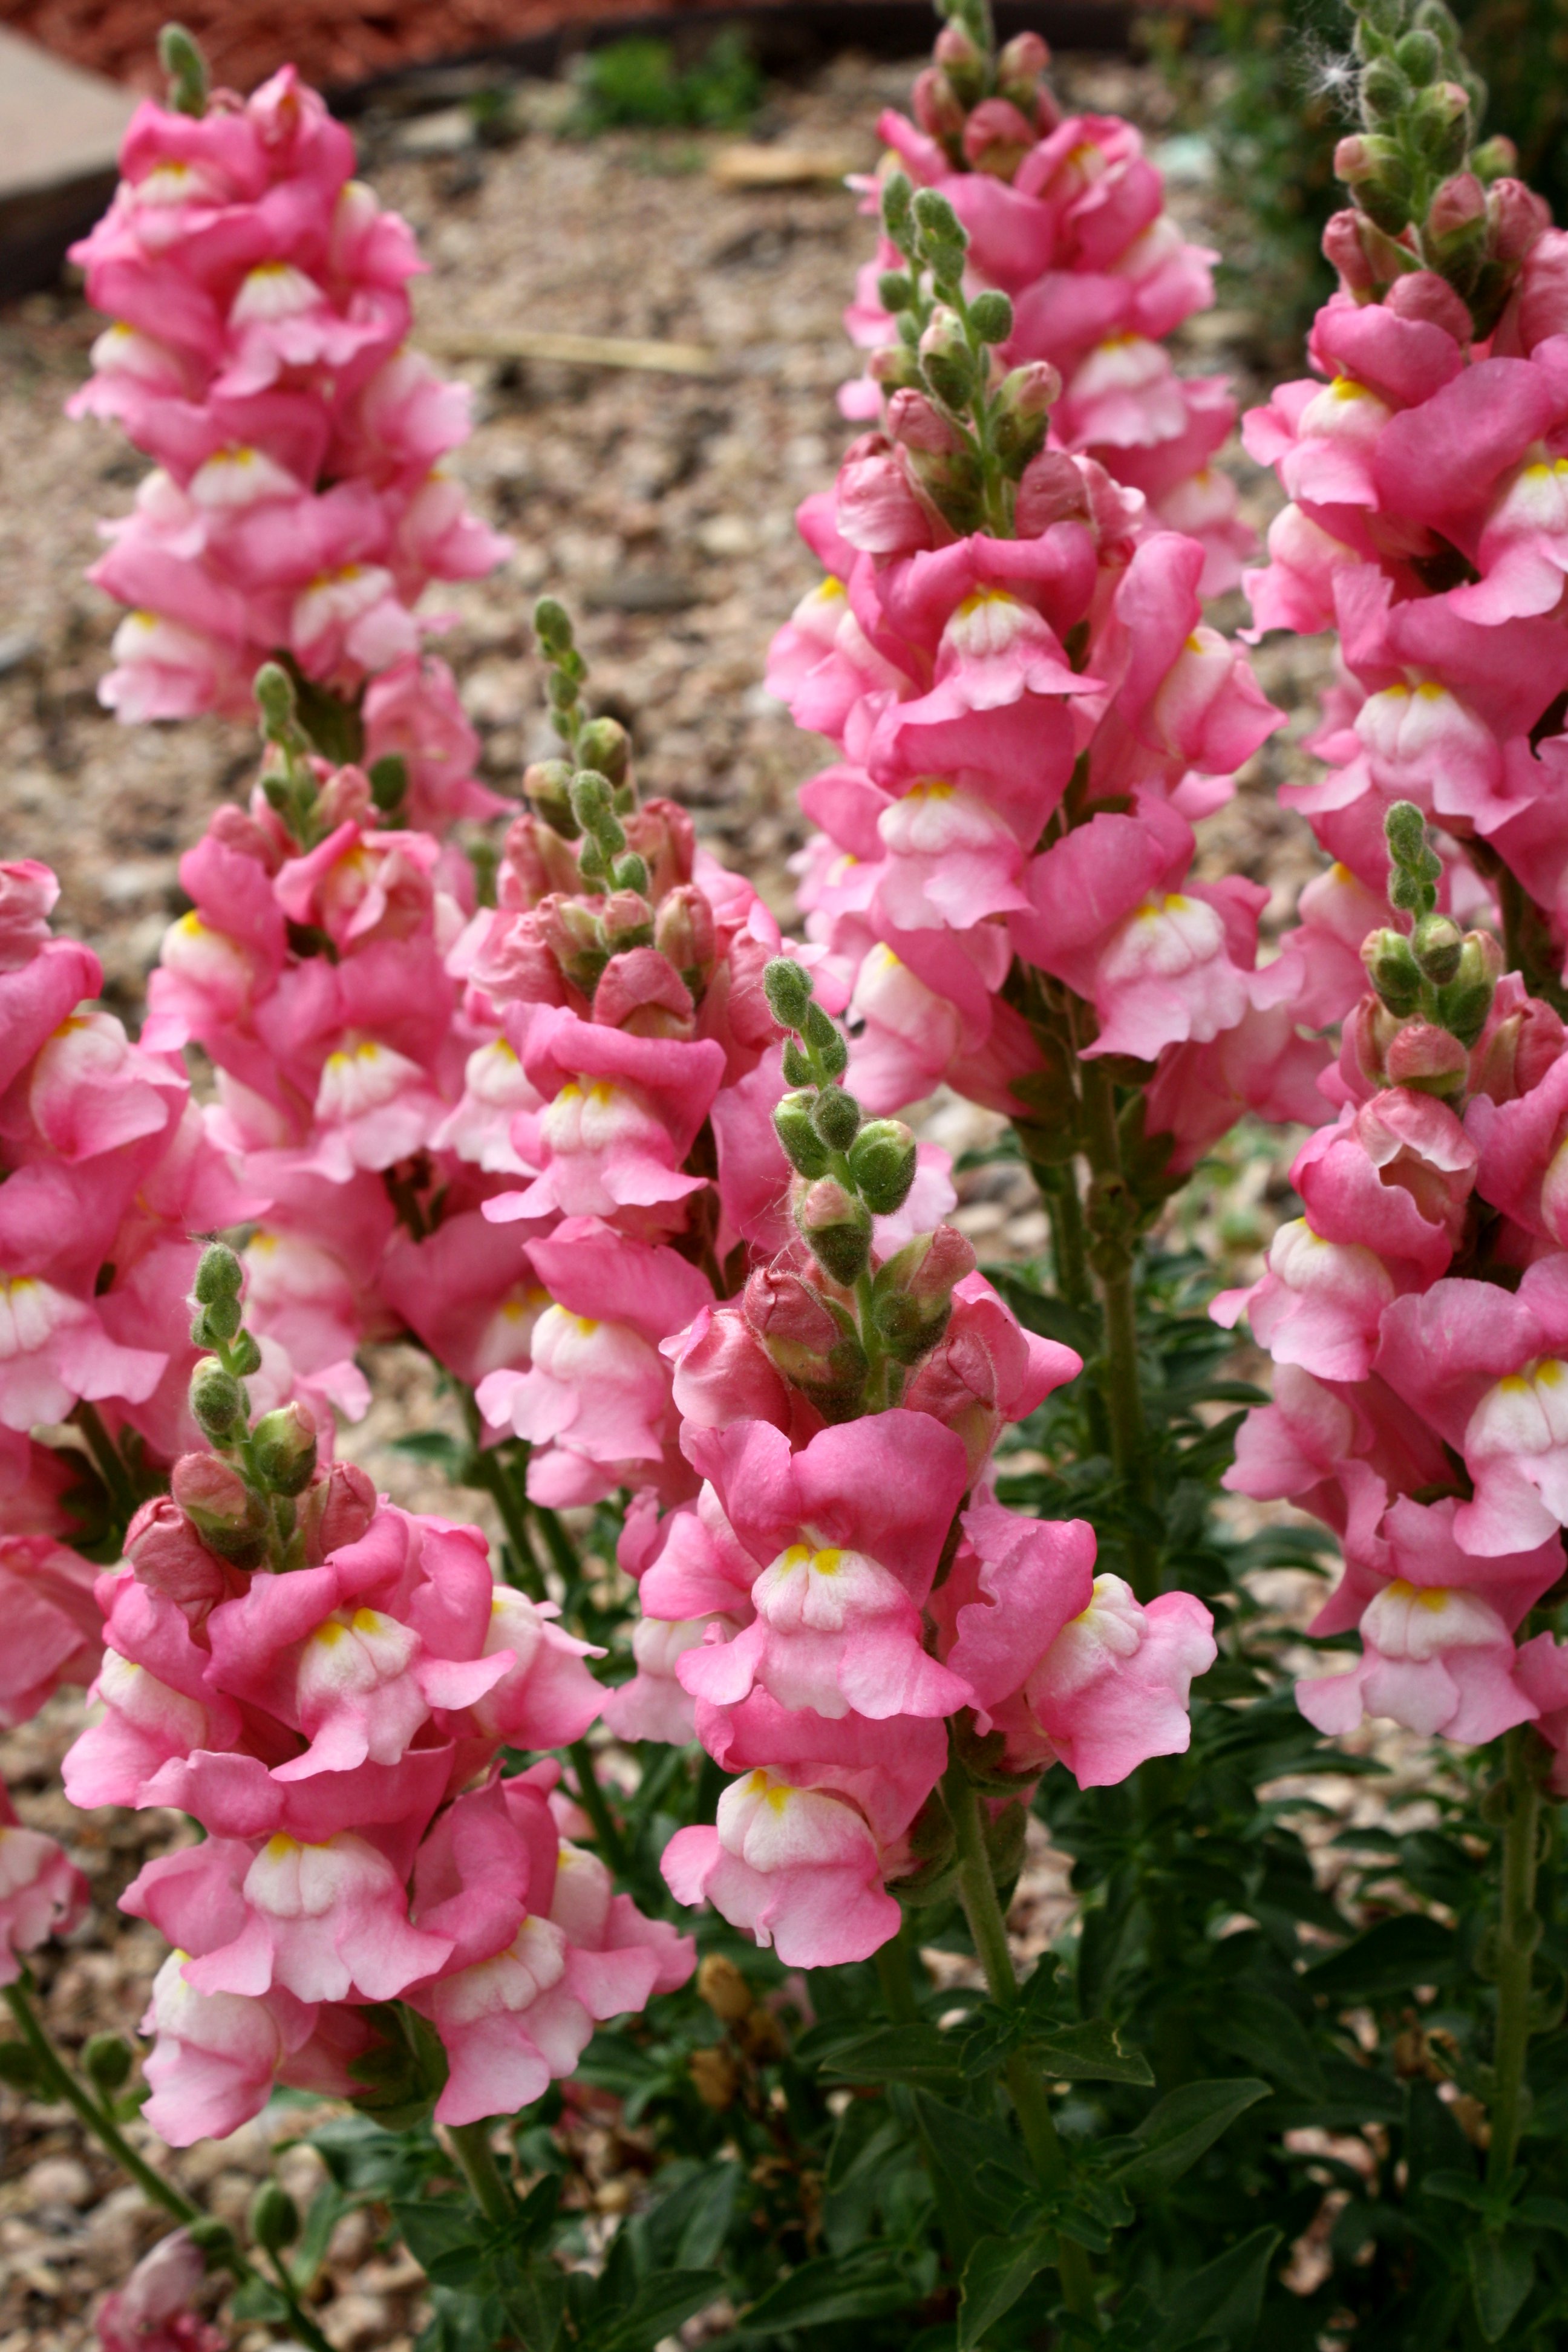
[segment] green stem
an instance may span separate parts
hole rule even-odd
[[[603,1859],[616,1874],[624,1878],[630,1874],[631,1860],[620,1830],[612,1814],[597,1776],[591,1749],[585,1738],[572,1742],[566,1750],[577,1779],[579,1799],[591,1822]]]
[[[953,1827],[959,1861],[959,1895],[992,1997],[1001,2008],[1017,2004],[1019,1989],[985,1845],[978,1796],[961,1763],[954,1759],[942,1783],[943,1800]],[[1023,2052],[1015,2052],[1005,2063],[1005,2078],[1028,2151],[1042,2186],[1054,2193],[1068,2185],[1070,2168],[1052,2116],[1046,2087]],[[1086,2251],[1058,2233],[1058,2266],[1068,2310],[1093,2322],[1097,2306]]]
[[[1136,1304],[1129,1197],[1121,1160],[1113,1083],[1100,1061],[1079,1061],[1087,1153],[1093,1181],[1089,1206],[1089,1256],[1100,1283],[1103,1307],[1105,1348],[1104,1384],[1113,1465],[1119,1480],[1138,1506],[1152,1501],[1150,1458],[1137,1345]],[[1150,1601],[1158,1590],[1157,1559],[1147,1539],[1134,1533],[1128,1542],[1130,1580],[1140,1601]]]
[[[1075,1164],[1071,1160],[1048,1167],[1037,1166],[1033,1171],[1045,1205],[1051,1230],[1053,1262],[1058,1295],[1068,1303],[1083,1312],[1092,1310],[1093,1298],[1082,1206],[1078,1189]]]
[[[1495,2089],[1490,2110],[1491,2136],[1488,2159],[1488,2187],[1500,2190],[1510,2173],[1524,2121],[1526,2059],[1530,2036],[1533,1956],[1542,1932],[1535,1903],[1541,1801],[1528,1726],[1519,1726],[1506,1736],[1508,1810],[1503,1842],[1501,1897],[1497,1953],[1498,2020],[1494,2050]]]
[[[491,2123],[488,2119],[447,2128],[447,2138],[483,2217],[495,2227],[508,2228],[516,2220],[517,2202],[502,2174],[490,2142]]]
[[[529,1508],[531,1517],[542,1534],[553,1564],[570,1590],[582,1580],[582,1567],[571,1538],[556,1512],[552,1508],[531,1503]]]
[[[908,1923],[906,1918],[898,1934],[878,1949],[875,1961],[884,2002],[893,2023],[900,2025],[918,2023],[918,2009],[907,1941]]]
[[[5,1986],[4,1997],[21,2036],[37,2062],[43,2084],[72,2108],[84,2126],[151,2201],[185,2227],[205,2219],[201,2208],[156,2170],[132,2147],[110,2115],[88,2092],[62,2059],[28,2000],[22,1981]],[[290,2281],[279,2282],[294,2328],[311,2352],[333,2352],[328,2340],[300,2306]],[[254,2279],[257,2274],[237,2250],[224,2258],[241,2284]]]
[[[538,1601],[547,1595],[529,1530],[526,1507],[520,1502],[498,1448],[482,1448],[483,1424],[472,1391],[459,1383],[458,1392],[472,1454],[472,1483],[489,1494],[497,1506],[514,1573],[508,1580]]]
[[[90,1454],[117,1513],[127,1525],[138,1507],[122,1458],[94,1405],[85,1400],[79,1402],[73,1416],[86,1440]]]

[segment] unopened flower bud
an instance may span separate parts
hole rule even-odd
[[[609,952],[617,953],[637,946],[652,946],[654,938],[653,910],[641,892],[619,887],[602,899],[598,911],[604,942]]]
[[[514,819],[508,830],[497,877],[498,904],[509,910],[528,910],[552,893],[575,894],[580,881],[575,856],[553,822],[530,809]],[[569,777],[570,772],[563,761],[541,764],[557,768]],[[564,821],[571,824],[574,838],[578,832],[567,804]]]
[[[287,1496],[298,1496],[309,1484],[316,1467],[318,1444],[315,1421],[308,1407],[296,1400],[260,1417],[252,1433],[252,1448],[258,1469],[273,1490]]]
[[[918,1164],[918,1150],[912,1132],[902,1120],[879,1118],[862,1126],[848,1151],[850,1170],[862,1198],[874,1215],[889,1215],[901,1207],[913,1182]]]
[[[292,735],[297,726],[294,689],[287,673],[278,663],[266,662],[258,669],[253,683],[253,694],[261,715],[264,730],[272,740],[282,740]]]
[[[1038,93],[1038,86],[1049,66],[1050,51],[1045,39],[1036,32],[1026,31],[1014,37],[1004,45],[997,55],[995,75],[998,95],[1010,100],[1026,115],[1032,115]]]
[[[805,1088],[786,1094],[775,1108],[773,1116],[775,1131],[790,1163],[801,1176],[812,1180],[826,1174],[831,1163],[831,1149],[820,1133],[814,1114],[816,1100],[814,1091]]]
[[[540,817],[558,835],[570,841],[578,838],[581,829],[572,805],[571,788],[574,771],[571,762],[559,758],[530,763],[524,770],[521,782],[524,794]]]
[[[188,1398],[191,1412],[200,1427],[211,1436],[220,1439],[244,1425],[245,1396],[239,1381],[211,1356],[199,1360],[191,1378]]]
[[[1408,947],[1424,978],[1438,985],[1451,982],[1458,971],[1465,935],[1450,916],[1436,913],[1423,917],[1415,927]]]
[[[934,189],[926,187],[916,192],[911,205],[912,217],[920,237],[921,249],[936,278],[955,281],[962,274],[969,239],[949,199]]]
[[[631,738],[622,722],[610,716],[601,716],[587,722],[581,730],[576,743],[577,757],[583,768],[602,773],[615,788],[624,786],[630,771]]]
[[[724,1955],[714,1953],[705,1957],[699,1969],[695,1986],[700,1995],[723,2024],[735,2024],[749,2014],[753,2004],[752,1990],[740,1969]]]
[[[817,1271],[797,1244],[794,1254],[786,1252],[749,1276],[742,1297],[742,1312],[784,1378],[805,1391],[831,1420],[852,1413],[864,1388],[868,1363],[848,1311],[836,1308],[805,1270]]]
[[[986,345],[996,345],[1005,341],[1013,332],[1014,314],[1012,303],[1005,293],[996,289],[985,289],[977,294],[970,306],[970,325]]]
[[[307,1564],[317,1565],[336,1551],[360,1540],[376,1514],[376,1489],[367,1474],[356,1465],[337,1462],[325,1473],[320,1472],[299,1501],[297,1525],[304,1539]]]
[[[555,598],[544,595],[536,602],[533,617],[534,629],[542,649],[548,656],[557,656],[574,648],[574,633],[570,617],[564,606]]]
[[[249,2218],[250,2232],[254,2243],[269,2253],[279,2253],[294,2242],[300,2233],[300,2219],[294,2200],[277,2180],[264,2181],[252,2199]]]
[[[1396,142],[1374,133],[1341,140],[1334,153],[1335,174],[1352,188],[1362,209],[1387,234],[1397,236],[1409,222],[1412,189],[1409,168]]]
[[[203,2255],[209,2271],[232,2265],[238,2257],[233,2231],[229,2224],[212,2215],[201,2214],[187,2225],[184,2233]]]
[[[1383,1063],[1391,1085],[1406,1087],[1442,1097],[1459,1092],[1469,1074],[1467,1048],[1447,1030],[1427,1021],[1405,1024],[1386,1047]]]
[[[832,1149],[842,1151],[849,1149],[861,1127],[862,1113],[857,1099],[839,1085],[820,1089],[813,1107],[813,1119],[818,1133]]]
[[[967,26],[954,20],[944,25],[934,44],[933,55],[936,63],[964,106],[973,107],[984,94],[985,58]]]
[[[243,1322],[243,1308],[239,1298],[228,1297],[216,1300],[210,1305],[200,1308],[193,1320],[191,1333],[192,1344],[201,1348],[226,1346],[237,1337]]]
[[[923,373],[936,396],[950,409],[963,410],[971,398],[976,384],[975,364],[958,313],[945,305],[937,305],[920,340],[919,352]]]
[[[964,129],[963,142],[964,156],[973,169],[1009,183],[1023,160],[1037,143],[1033,122],[1010,100],[998,96],[983,100],[971,112]]]
[[[900,388],[893,393],[887,405],[888,434],[893,441],[913,452],[950,457],[963,447],[955,430],[922,390]]]
[[[1435,259],[1448,260],[1462,245],[1479,246],[1485,232],[1488,195],[1479,180],[1471,172],[1460,172],[1447,179],[1436,190],[1428,209],[1426,225],[1426,244]]]
[[[372,761],[368,773],[372,801],[379,814],[388,816],[399,810],[407,796],[408,771],[406,760],[398,752],[387,752]]]
[[[814,1181],[797,1180],[795,1213],[797,1228],[818,1261],[832,1278],[847,1287],[852,1286],[865,1268],[869,1253],[873,1212],[866,1201],[850,1192],[833,1176],[822,1176]]]
[[[205,1248],[199,1260],[191,1296],[195,1303],[205,1306],[240,1296],[244,1286],[244,1269],[237,1254],[224,1243],[211,1243]]]
[[[679,884],[661,900],[655,918],[654,944],[679,973],[694,995],[700,995],[712,970],[717,953],[716,930],[711,905],[696,884]]]
[[[174,1465],[170,1483],[174,1501],[209,1549],[234,1566],[247,1569],[258,1566],[268,1554],[271,1518],[264,1503],[232,1465],[216,1455],[197,1453],[182,1456]]]
[[[912,224],[912,185],[907,174],[901,170],[893,170],[883,183],[881,195],[881,222],[889,240],[903,250],[909,243]]]
[[[1359,90],[1363,117],[1369,123],[1391,121],[1408,107],[1414,95],[1409,82],[1392,58],[1377,57],[1369,63],[1361,76]]]
[[[1503,950],[1489,934],[1474,931],[1465,934],[1451,981],[1438,991],[1437,1010],[1444,1025],[1468,1049],[1479,1039],[1491,1007],[1504,963]]]
[[[965,110],[947,76],[936,66],[925,68],[916,79],[911,94],[912,111],[921,129],[942,146],[955,161],[959,152],[965,122]]]
[[[899,1361],[910,1366],[921,1360],[942,1337],[951,1315],[952,1286],[975,1269],[973,1246],[954,1227],[944,1225],[911,1240],[878,1269],[873,1285],[873,1318],[884,1343]]]
[[[797,1032],[802,1030],[812,998],[812,981],[805,969],[791,960],[780,957],[771,960],[764,971],[763,984],[770,1007],[780,1026]]]
[[[1521,263],[1551,224],[1551,213],[1544,200],[1516,178],[1507,176],[1494,179],[1488,193],[1489,247],[1494,257],[1510,267]]]
[[[922,387],[919,362],[913,351],[901,342],[884,346],[870,353],[867,365],[869,377],[888,394],[902,390],[919,391]]]
[[[1520,158],[1515,142],[1502,134],[1496,134],[1473,150],[1469,158],[1471,169],[1488,188],[1500,178],[1515,172]]]
[[[133,2053],[124,2036],[115,2032],[100,2032],[92,2035],[83,2047],[79,2057],[82,2070],[93,2086],[102,2095],[112,2097],[122,2088],[129,2078],[133,2063]]]
[[[1419,90],[1412,109],[1410,129],[1432,169],[1453,172],[1463,163],[1468,149],[1470,116],[1468,94],[1460,84],[1447,80]]]
[[[1414,1013],[1420,1002],[1422,975],[1408,939],[1403,933],[1385,928],[1370,933],[1362,945],[1361,956],[1373,987],[1385,1006],[1402,1019]]]
[[[1394,61],[1413,86],[1421,89],[1436,80],[1442,69],[1443,55],[1441,46],[1432,31],[1418,27],[1405,34],[1394,46]]]
[[[170,1496],[159,1496],[142,1505],[132,1519],[124,1541],[124,1557],[132,1562],[138,1581],[184,1607],[205,1607],[229,1597],[233,1586],[222,1562],[201,1540],[193,1524]]]
[[[610,953],[595,903],[553,893],[540,903],[531,919],[563,974],[590,997]]]
[[[1079,466],[1068,453],[1043,449],[1027,462],[1019,479],[1015,504],[1015,523],[1019,538],[1039,537],[1056,522],[1066,520],[1090,522],[1092,510],[1088,483]]]
[[[993,424],[993,445],[1009,474],[1017,478],[1044,448],[1051,409],[1061,395],[1061,375],[1049,362],[1035,361],[1010,371],[998,389]],[[1082,498],[1081,477],[1074,483],[1074,496]]]
[[[170,109],[198,120],[205,115],[207,107],[208,76],[206,63],[197,42],[185,27],[172,21],[163,25],[158,37],[158,58],[169,82],[167,100]]]
[[[1338,273],[1343,289],[1357,299],[1373,294],[1378,282],[1369,260],[1363,241],[1361,215],[1350,207],[1332,214],[1324,229],[1321,245],[1325,258]]]

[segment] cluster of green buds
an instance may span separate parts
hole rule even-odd
[[[1486,102],[1487,90],[1462,54],[1457,20],[1443,0],[1353,0],[1362,131],[1341,141],[1334,158],[1337,174],[1349,188],[1358,211],[1331,222],[1324,247],[1355,291],[1380,293],[1408,271],[1425,267],[1441,276],[1468,307],[1478,336],[1493,328],[1526,252],[1545,222],[1544,207],[1512,176],[1518,153],[1504,136],[1472,144]]]
[[[564,841],[581,844],[571,869],[574,887],[597,896],[623,890],[646,895],[650,882],[646,860],[629,845],[622,819],[637,807],[631,774],[631,743],[626,730],[612,717],[587,718],[582,708],[581,692],[589,672],[575,645],[572,619],[558,600],[545,596],[535,606],[534,624],[539,647],[547,666],[547,698],[555,730],[573,756],[531,763],[524,773],[524,792],[536,815]]]
[[[333,698],[326,697],[337,717],[322,723],[311,702],[323,692],[274,660],[258,668],[253,687],[265,748],[260,781],[266,798],[294,842],[304,851],[315,846],[342,818],[336,793],[322,784],[312,763],[314,754],[331,758],[338,766],[356,761],[363,741],[355,719],[353,741],[348,740],[337,719],[355,716]],[[373,805],[384,818],[395,816],[408,788],[406,764],[400,754],[387,753],[377,759],[367,772]]]
[[[869,369],[885,394],[888,435],[901,449],[918,488],[954,530],[963,533],[984,528],[1004,536],[1012,530],[1016,484],[1029,463],[1045,446],[1051,408],[1060,393],[1060,377],[1048,362],[1032,362],[996,377],[995,350],[1013,334],[1013,306],[1005,292],[988,288],[967,299],[962,287],[968,237],[949,200],[934,188],[914,189],[906,173],[894,171],[882,185],[882,225],[905,266],[881,273],[879,298],[895,320],[898,341],[873,354]]]
[[[206,1350],[193,1370],[188,1396],[191,1413],[213,1451],[185,1455],[175,1466],[172,1489],[181,1510],[209,1550],[240,1570],[301,1566],[306,1555],[295,1502],[311,1484],[317,1465],[317,1433],[310,1410],[297,1401],[268,1412],[253,1423],[247,1380],[261,1367],[261,1349],[242,1318],[243,1268],[229,1246],[215,1241],[202,1252],[193,1292],[192,1343]]]
[[[1384,927],[1367,935],[1361,954],[1381,1009],[1375,1041],[1383,1066],[1391,1080],[1445,1097],[1458,1093],[1467,1082],[1469,1053],[1487,1024],[1504,961],[1497,940],[1485,931],[1463,931],[1452,917],[1437,910],[1437,887],[1443,873],[1442,861],[1430,845],[1421,813],[1409,802],[1392,806],[1384,823],[1390,862],[1389,897],[1392,907],[1412,918],[1409,932]]]
[[[916,1172],[917,1149],[912,1133],[901,1120],[884,1118],[866,1120],[858,1103],[841,1083],[849,1055],[844,1034],[814,999],[812,980],[800,964],[780,957],[766,966],[764,983],[770,1006],[780,1025],[794,1033],[784,1047],[784,1073],[790,1088],[773,1111],[774,1129],[795,1175],[793,1203],[796,1228],[830,1279],[847,1290],[868,1279],[874,1216],[895,1213],[909,1194]]]
[[[1050,56],[1045,41],[1033,31],[1017,35],[997,51],[988,0],[937,0],[945,22],[936,42],[932,65],[918,76],[913,91],[913,110],[921,127],[940,144],[955,169],[973,168],[1009,181],[1041,131],[1054,126],[1058,110],[1043,80]]]

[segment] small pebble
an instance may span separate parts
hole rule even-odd
[[[43,2159],[31,2168],[26,2179],[31,2200],[37,2211],[78,2208],[89,2202],[92,2195],[92,2179],[85,2165],[72,2158],[57,2157]]]

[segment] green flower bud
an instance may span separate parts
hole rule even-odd
[[[173,1496],[182,1513],[209,1549],[238,1568],[258,1567],[268,1554],[272,1529],[268,1508],[231,1464],[212,1454],[192,1453],[176,1461],[171,1479]]]
[[[535,606],[533,619],[534,629],[542,649],[548,657],[554,657],[574,649],[573,625],[565,607],[556,598],[546,596],[539,599]]]
[[[206,113],[208,77],[205,58],[194,37],[182,26],[173,21],[162,26],[157,42],[160,63],[169,79],[168,102],[171,109],[198,119]]]
[[[1464,940],[1459,926],[1449,916],[1435,913],[1422,917],[1414,929],[1409,948],[1424,978],[1436,985],[1452,982],[1459,967]]]
[[[967,26],[958,21],[950,21],[943,26],[934,45],[934,60],[965,106],[974,106],[984,94],[986,64],[985,55]]]
[[[568,841],[579,838],[581,830],[572,806],[573,765],[564,760],[555,759],[530,763],[521,779],[524,794],[540,818],[557,834]]]
[[[933,310],[918,345],[923,374],[933,394],[950,409],[963,410],[972,398],[977,383],[976,366],[957,311],[941,304]]]
[[[264,730],[272,740],[286,741],[297,730],[296,700],[293,687],[287,672],[277,663],[266,662],[258,669],[253,683],[253,694],[262,717]]]
[[[237,2266],[238,2257],[233,2231],[228,2224],[214,2216],[201,2213],[186,2226],[191,2241],[204,2255],[209,2271],[221,2267]]]
[[[1415,1013],[1420,1003],[1422,975],[1409,941],[1404,934],[1387,928],[1371,932],[1362,945],[1361,955],[1373,988],[1384,1005],[1398,1017],[1404,1018]]]
[[[801,1176],[811,1180],[826,1175],[832,1161],[829,1146],[822,1138],[813,1117],[816,1097],[809,1088],[787,1094],[775,1108],[773,1116],[776,1134],[790,1163]]]
[[[237,1297],[217,1299],[203,1309],[194,1320],[192,1331],[193,1344],[203,1347],[226,1346],[236,1339],[243,1324],[243,1307]]]
[[[1396,43],[1394,53],[1395,63],[1410,82],[1419,89],[1436,81],[1443,70],[1444,58],[1442,47],[1433,31],[1418,27],[1405,34]]]
[[[250,2234],[255,2244],[269,2253],[279,2253],[295,2242],[300,2233],[300,2219],[294,2200],[276,2179],[263,2182],[252,2200],[249,2215]]]
[[[873,1214],[892,1214],[902,1205],[913,1182],[917,1166],[917,1146],[911,1131],[901,1120],[883,1118],[872,1120],[861,1129],[848,1152],[850,1170],[863,1200]]]
[[[774,958],[764,968],[763,982],[768,1003],[775,1019],[782,1027],[797,1032],[802,1030],[812,998],[813,983],[809,975],[798,963],[784,958]]]
[[[1061,394],[1061,381],[1058,372],[1047,362],[1037,361],[1014,369],[1005,377],[997,392],[993,418],[993,444],[1009,474],[1016,478],[1045,446],[1051,408]]]
[[[1444,1027],[1468,1048],[1477,1042],[1489,1016],[1505,961],[1500,946],[1489,934],[1473,931],[1465,935],[1452,980],[1437,991],[1436,1011]]]
[[[994,345],[1005,341],[1013,331],[1014,320],[1013,306],[1005,294],[996,289],[987,289],[977,294],[970,305],[970,322],[974,331],[985,344]]]
[[[225,1244],[214,1242],[205,1247],[198,1263],[192,1296],[195,1302],[204,1306],[239,1297],[244,1287],[244,1269],[237,1254]]]
[[[911,205],[913,190],[910,178],[901,171],[894,171],[884,183],[881,194],[881,214],[882,225],[890,241],[901,250],[906,250],[910,239],[912,223]]]
[[[879,275],[878,285],[879,298],[884,309],[890,313],[895,314],[910,310],[914,300],[914,286],[908,272],[889,270]]]
[[[921,188],[913,198],[912,212],[924,256],[937,278],[955,281],[961,275],[969,240],[949,200],[931,188]]]
[[[289,1496],[299,1496],[310,1483],[316,1465],[318,1447],[316,1425],[308,1408],[297,1401],[262,1415],[252,1433],[253,1454],[258,1470],[273,1491]]]
[[[384,753],[370,765],[368,773],[374,804],[384,814],[390,814],[400,807],[406,796],[408,775],[406,761],[399,753]]]
[[[872,1213],[867,1202],[852,1194],[834,1177],[825,1176],[812,1182],[799,1184],[795,1212],[797,1227],[821,1265],[832,1279],[848,1288],[866,1268],[870,1248]]]
[[[814,1124],[822,1139],[834,1150],[842,1151],[849,1148],[860,1128],[862,1114],[858,1101],[839,1086],[823,1088],[816,1097],[813,1108]]]
[[[1414,95],[1410,83],[1391,57],[1380,57],[1370,61],[1361,78],[1360,93],[1363,117],[1369,123],[1392,121],[1409,105]]]
[[[244,1427],[245,1398],[239,1381],[212,1356],[201,1359],[192,1375],[188,1394],[189,1407],[199,1426],[209,1435],[219,1439]]]
[[[129,2078],[133,2065],[133,2053],[124,2036],[115,2032],[100,2032],[91,2036],[82,2049],[80,2060],[82,2070],[94,2088],[103,2096],[111,2097],[122,2088]]]
[[[253,1334],[247,1329],[241,1329],[229,1350],[232,1367],[237,1376],[242,1380],[259,1370],[262,1360],[259,1345]],[[249,1408],[247,1401],[244,1408],[247,1414]]]
[[[782,1057],[783,1073],[787,1084],[793,1087],[812,1087],[814,1084],[812,1062],[793,1037],[785,1041]]]
[[[599,772],[616,788],[625,783],[630,769],[631,740],[626,729],[613,717],[602,716],[587,722],[579,733],[575,749],[583,768]]]
[[[1515,174],[1520,159],[1517,145],[1506,136],[1500,134],[1486,141],[1473,150],[1469,158],[1469,168],[1485,186],[1497,178]]]

